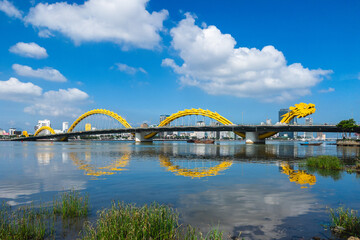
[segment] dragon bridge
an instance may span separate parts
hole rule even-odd
[[[231,121],[222,116],[216,112],[213,112],[209,110],[199,109],[193,109],[186,109],[173,114],[168,117],[161,122],[157,127],[163,127],[167,126],[172,122],[180,118],[188,116],[197,115],[207,117],[211,119],[215,120],[221,124],[226,125],[234,125]],[[293,118],[300,118],[308,116],[316,111],[315,105],[310,103],[308,104],[304,103],[300,103],[293,106],[291,106],[288,113],[284,114],[282,119],[279,124],[289,124]],[[105,115],[110,117],[121,123],[125,128],[132,128],[130,124],[121,116],[111,111],[104,109],[94,109],[83,114],[74,121],[68,130],[68,133],[71,133],[79,123],[90,116],[98,114],[101,115]],[[271,137],[278,132],[239,132],[235,131],[234,133],[243,138],[246,138],[246,143],[260,143],[265,142],[265,138]],[[154,127],[153,132],[141,133],[136,133],[135,136],[136,141],[152,141],[152,138],[158,133]],[[33,136],[37,136],[41,132],[47,130],[52,134],[55,134],[55,131],[50,127],[45,126],[38,129]],[[27,131],[23,133],[24,136],[28,137]],[[60,140],[66,140],[68,137],[64,137]]]

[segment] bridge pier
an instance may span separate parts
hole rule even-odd
[[[265,139],[259,139],[259,133],[257,132],[246,132],[246,144],[265,144]]]
[[[150,133],[142,132],[136,132],[135,135],[135,142],[153,142],[153,138],[150,138],[146,139],[145,136]]]

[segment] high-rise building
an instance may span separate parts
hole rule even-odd
[[[51,127],[51,125],[50,120],[45,119],[43,120],[38,120],[38,124],[34,127],[35,132],[40,128],[45,126],[50,127]],[[42,132],[45,134],[49,134],[51,133],[47,130]]]
[[[63,132],[67,132],[69,128],[69,123],[67,122],[63,122],[62,125],[62,130]]]
[[[279,137],[283,137],[287,136],[287,137],[292,139],[293,137],[294,139],[294,132],[280,132],[279,135]],[[280,109],[279,112],[279,123],[282,120],[283,116],[284,115],[288,113],[289,113],[290,110],[288,109]],[[292,125],[297,123],[297,119],[295,118],[294,118],[288,123]]]
[[[196,132],[196,137],[199,139],[203,139],[207,137],[206,135],[208,135],[204,132]],[[205,126],[205,122],[203,121],[197,121],[196,124],[196,126]]]
[[[15,135],[16,128],[10,128],[9,131],[9,135]]]
[[[163,138],[167,136],[167,135],[171,135],[173,133],[169,132],[161,132],[158,134],[160,138]],[[164,115],[160,115],[160,123],[166,119],[166,118],[170,116],[171,115],[167,115],[163,114]]]
[[[313,119],[311,117],[307,117],[306,119],[305,117],[305,125],[313,125]],[[305,138],[311,138],[312,140],[313,136],[313,132],[306,132],[305,134]]]

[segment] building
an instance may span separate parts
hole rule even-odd
[[[86,123],[85,126],[85,131],[91,131],[92,129],[91,124],[90,123]]]
[[[62,132],[64,132],[64,133],[68,131],[69,127],[69,123],[67,122],[63,122],[62,125]]]
[[[15,135],[16,128],[10,128],[9,131],[9,135]]]
[[[293,139],[296,134],[293,132],[280,132],[279,135],[279,137],[287,137]],[[279,121],[280,123],[282,119],[285,114],[289,113],[290,110],[288,109],[280,109],[278,113],[279,115]],[[291,125],[297,124],[297,118],[293,118],[289,123]]]
[[[196,132],[196,137],[199,139],[203,139],[207,137],[207,136],[206,132]],[[197,121],[196,124],[196,126],[205,126],[205,122],[203,121]]]
[[[159,138],[164,138],[168,135],[172,135],[172,132],[162,132],[158,134]],[[160,123],[166,119],[166,118],[170,116],[171,115],[167,115],[163,114],[164,115],[160,115]]]
[[[313,125],[313,119],[311,117],[307,117],[306,119],[305,117],[305,125],[309,125],[307,126]],[[305,138],[309,138],[312,139],[313,137],[313,132],[305,132],[304,135]]]
[[[319,140],[326,140],[326,135],[322,132],[317,132],[316,135],[316,139]]]
[[[47,127],[51,127],[51,125],[50,120],[44,119],[46,120],[38,120],[38,124],[34,127],[35,132],[42,127],[47,126]],[[51,133],[47,130],[42,132],[44,133],[42,134],[49,134]]]

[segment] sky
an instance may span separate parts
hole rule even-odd
[[[189,108],[202,108],[217,112],[235,123],[259,124],[268,118],[277,123],[279,109],[289,107],[301,102],[316,104],[317,111],[312,116],[315,123],[336,123],[344,119],[353,118],[360,123],[360,1],[306,0],[206,0],[191,1],[159,0],[92,0],[80,1],[0,0],[0,128],[7,129],[11,127],[31,131],[39,119],[50,119],[54,128],[60,128],[63,121],[72,122],[84,112],[98,108],[111,110],[122,116],[134,127],[144,122],[155,124],[159,123],[159,115],[172,113]]]

